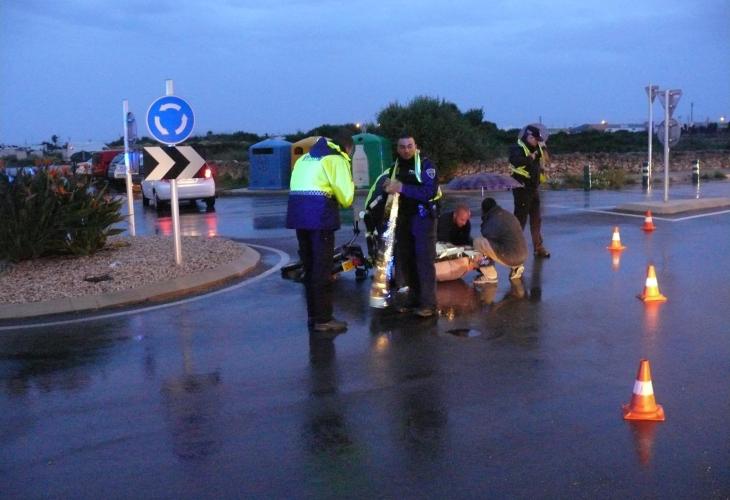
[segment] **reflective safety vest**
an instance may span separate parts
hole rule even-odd
[[[349,156],[333,143],[328,142],[328,147],[335,150],[328,155],[318,158],[314,157],[307,153],[298,159],[292,172],[290,182],[290,193],[296,195],[303,195],[333,197],[342,207],[349,207],[353,201],[354,189],[350,169]]]
[[[418,182],[422,184],[421,172],[421,168],[420,151],[417,150],[415,154],[414,161],[414,169],[416,178]],[[443,196],[440,185],[438,186],[436,195],[429,200],[433,202],[439,200]],[[397,158],[391,172],[391,179],[395,179],[398,167],[398,160]]]
[[[348,164],[352,162],[350,157],[346,152],[342,151],[340,147],[335,143],[331,141],[327,140],[327,146],[338,154],[342,156],[348,163]]]
[[[529,179],[531,174],[527,170],[526,165],[516,166],[511,166],[511,170],[514,174],[522,176]],[[526,158],[531,154],[531,153],[527,145],[520,139],[518,139],[517,143],[523,150]],[[538,143],[538,149],[540,153],[540,161],[542,164],[543,153],[542,144]]]

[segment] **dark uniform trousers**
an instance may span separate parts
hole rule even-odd
[[[299,245],[300,257],[303,263],[305,289],[309,322],[314,323],[323,323],[331,320],[333,316],[332,295],[332,269],[334,253],[334,230],[311,230],[297,229],[296,233]]]
[[[541,214],[540,197],[538,189],[523,188],[512,189],[514,201],[514,214],[524,230],[529,215],[530,222],[530,231],[534,249],[541,248],[543,243],[541,233]]]
[[[400,276],[409,287],[409,305],[414,305],[417,300],[419,307],[436,307],[436,280],[434,263],[436,258],[436,219],[429,215],[422,217],[416,214],[403,217],[399,216],[396,227],[396,267],[401,269]]]

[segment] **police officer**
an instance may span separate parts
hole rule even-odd
[[[348,323],[334,319],[332,300],[332,274],[334,255],[334,233],[340,226],[339,207],[347,208],[351,205],[354,195],[354,185],[351,173],[349,155],[334,143],[321,136],[308,152],[298,159],[292,171],[287,211],[287,228],[296,230],[300,257],[303,263],[309,327],[316,332],[337,334],[346,331]],[[339,139],[343,146],[352,146],[351,137],[344,135]]]
[[[432,317],[436,312],[436,278],[434,270],[436,234],[436,221],[438,217],[438,200],[441,196],[435,165],[427,158],[421,158],[412,134],[403,133],[397,143],[397,157],[384,184],[385,191],[390,194],[400,193],[399,211],[396,223],[396,239],[395,244],[396,268],[400,269],[399,274],[409,288],[409,296],[406,306],[410,309],[414,309],[415,314],[422,317]]]
[[[542,144],[544,141],[540,134],[540,130],[537,126],[528,125],[523,131],[517,142],[509,149],[509,161],[511,165],[512,177],[522,184],[522,187],[513,189],[514,207],[514,214],[518,219],[523,231],[529,215],[530,225],[530,231],[534,248],[534,256],[544,258],[550,257],[550,252],[544,247],[541,232],[541,219],[539,185],[541,181],[542,168],[547,156]]]

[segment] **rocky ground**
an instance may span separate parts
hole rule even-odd
[[[61,257],[45,258],[11,264],[5,263],[0,273],[0,303],[8,304],[45,301],[58,298],[85,296],[136,288],[148,284],[168,280],[213,268],[240,258],[244,252],[242,244],[223,238],[182,237],[182,247],[183,262],[179,266],[175,264],[173,238],[161,236],[139,236],[134,238],[128,237],[112,237],[104,249],[89,257]]]

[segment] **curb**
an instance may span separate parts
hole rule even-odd
[[[66,313],[77,313],[106,308],[119,307],[149,302],[160,302],[206,290],[245,275],[260,262],[260,253],[243,244],[244,253],[241,258],[213,269],[180,277],[172,280],[144,285],[140,287],[106,294],[57,299],[41,302],[0,305],[0,319],[19,319]]]
[[[643,213],[650,209],[653,215],[673,215],[686,212],[730,207],[730,198],[703,198],[699,199],[684,199],[668,200],[666,203],[660,200],[643,202],[627,203],[616,206],[616,210],[633,213]]]

